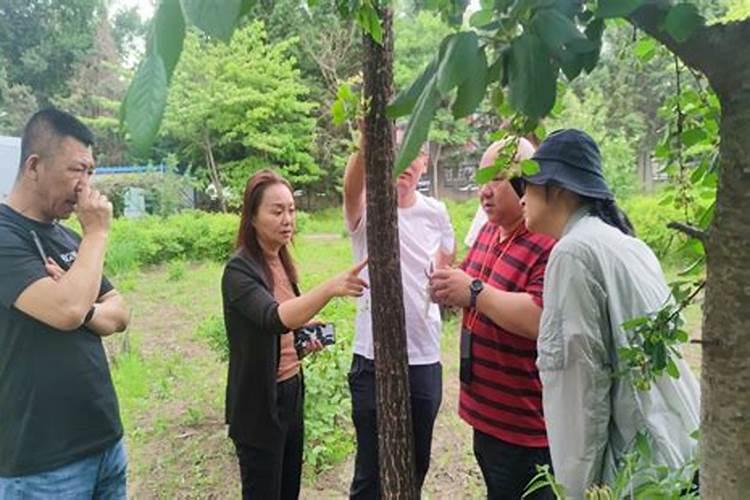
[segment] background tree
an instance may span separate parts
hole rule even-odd
[[[147,32],[147,25],[141,18],[136,7],[135,6],[128,8],[122,8],[116,11],[111,21],[112,25],[112,34],[121,62],[127,66],[131,66],[137,59],[143,47],[143,41]]]
[[[72,77],[67,83],[71,94],[54,99],[55,105],[81,118],[94,132],[96,139],[97,163],[103,165],[121,165],[128,159],[127,148],[120,126],[118,115],[119,107],[125,94],[126,86],[126,72],[120,65],[120,58],[113,35],[112,27],[105,8],[98,11],[98,21],[93,46],[76,66]]]
[[[4,64],[0,61],[0,134],[20,136],[24,125],[29,117],[35,112],[38,106],[32,91],[28,86],[21,84],[13,84],[9,82]]]
[[[308,99],[318,104],[314,112],[316,120],[314,145],[312,154],[317,164],[321,166],[322,175],[313,188],[315,192],[328,194],[338,202],[344,168],[352,143],[351,131],[346,127],[334,125],[329,110],[336,99],[339,86],[343,81],[361,85],[361,69],[362,47],[358,29],[351,19],[342,18],[338,13],[335,3],[331,0],[324,0],[316,4],[312,9],[296,0],[279,0],[272,3],[260,3],[255,5],[247,17],[263,20],[268,31],[269,41],[290,43],[290,53],[296,60],[303,80],[309,90]]]
[[[434,55],[435,47],[439,46],[441,40],[451,33],[451,27],[435,13],[427,11],[415,11],[405,7],[394,14],[394,83],[397,92],[405,89],[418,76],[422,68],[428,64]],[[475,117],[470,124],[467,119],[455,120],[446,109],[441,108],[437,112],[428,136],[431,145],[430,158],[430,173],[433,195],[439,196],[439,169],[448,165],[452,166],[467,159],[466,144],[472,141],[476,144],[486,143],[484,136],[489,131],[487,125],[494,121]],[[456,147],[461,158],[446,158],[444,152],[446,147]],[[480,109],[477,114],[490,115],[490,109]]]
[[[253,22],[238,30],[229,45],[209,41],[194,32],[186,37],[183,56],[175,74],[164,123],[164,133],[175,140],[183,159],[202,167],[215,190],[221,209],[226,210],[228,201],[235,204],[240,202],[246,179],[254,171],[264,167],[277,167],[295,186],[306,186],[320,177],[320,171],[310,153],[314,127],[313,104],[305,101],[308,90],[299,80],[299,72],[287,52],[294,41],[268,45],[262,22]],[[229,187],[234,198],[225,200],[225,186]]]
[[[52,2],[45,0],[4,0],[0,5],[0,58],[5,59],[7,78],[11,85],[25,85],[32,90],[40,105],[47,105],[53,96],[66,94],[68,90],[67,82],[72,75],[75,67],[93,45],[96,26],[95,13],[100,6],[100,0],[69,0],[65,2]]]

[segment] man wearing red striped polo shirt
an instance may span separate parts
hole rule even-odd
[[[520,200],[522,189],[517,179],[508,179],[505,171],[480,189],[481,204],[489,220],[482,228],[460,268],[434,271],[430,283],[432,297],[439,303],[464,308],[461,339],[461,384],[459,414],[474,430],[474,453],[484,476],[488,499],[520,499],[526,486],[536,473],[536,465],[551,464],[542,408],[542,389],[536,365],[536,341],[541,313],[544,269],[555,240],[529,231],[525,227]],[[500,149],[512,146],[500,141],[490,146],[481,159],[480,169],[494,165]],[[535,149],[528,141],[520,138],[515,161],[530,158]],[[539,499],[553,498],[548,488],[526,498]]]

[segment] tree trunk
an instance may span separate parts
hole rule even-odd
[[[719,94],[722,106],[721,129],[721,163],[715,215],[707,243],[707,286],[704,306],[702,375],[701,474],[701,497],[708,499],[744,499],[750,494],[750,141],[750,70],[745,85],[729,90],[729,95]]]
[[[379,45],[368,35],[364,34],[364,77],[365,97],[369,103],[366,119],[367,148],[365,152],[367,216],[367,233],[371,294],[371,311],[374,340],[380,479],[381,494],[384,499],[417,499],[418,495],[415,480],[414,452],[408,377],[408,364],[400,260],[396,195],[392,173],[394,158],[392,124],[384,113],[393,89],[393,57],[392,12],[385,4],[378,7],[383,26],[383,46]]]
[[[211,142],[207,131],[205,137],[205,150],[207,165],[209,173],[209,176],[217,192],[217,197],[221,211],[226,213],[227,211],[226,201],[224,197],[223,187],[213,155]]]
[[[750,35],[750,20],[701,26],[686,40],[681,42],[673,38],[661,27],[671,2],[652,0],[643,4],[630,17],[631,22],[658,40],[690,66],[704,73],[721,102],[720,147],[721,160],[715,213],[706,244],[707,258],[707,284],[704,305],[702,340],[703,348],[701,381],[702,397],[701,440],[701,498],[713,500],[746,499],[750,490],[750,368],[750,141],[750,52],[746,49]]]

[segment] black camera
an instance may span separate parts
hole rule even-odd
[[[295,348],[298,352],[302,352],[310,341],[316,339],[326,346],[335,344],[335,329],[333,323],[324,323],[322,324],[315,324],[307,325],[294,331],[294,340]]]

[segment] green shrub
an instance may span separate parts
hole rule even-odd
[[[205,341],[214,352],[216,352],[220,360],[226,362],[229,357],[229,346],[223,319],[221,315],[212,314],[200,322],[196,330],[196,336]]]
[[[317,316],[320,320],[334,323],[336,330],[336,344],[305,358],[303,362],[305,377],[305,430],[306,438],[304,454],[304,460],[317,473],[330,468],[334,464],[339,463],[354,451],[354,438],[348,430],[352,428],[351,421],[351,403],[347,376],[350,367],[355,313],[356,309],[355,302],[347,299],[335,299]]]
[[[304,212],[300,210],[297,210],[296,215],[295,233],[300,234],[298,233],[309,232],[309,226],[311,218],[311,214]]]
[[[234,214],[214,214],[197,211],[186,211],[169,217],[148,216],[136,219],[114,219],[112,226],[105,264],[107,273],[113,275],[135,270],[144,265],[153,265],[178,260],[188,261],[203,260],[225,261],[233,251],[240,218]]]
[[[638,195],[625,199],[622,203],[622,208],[626,212],[634,227],[637,236],[648,244],[660,259],[665,257],[678,248],[686,239],[673,230],[666,227],[668,222],[673,221],[684,220],[684,214],[671,204],[660,204],[661,195],[657,194],[650,195]]]

